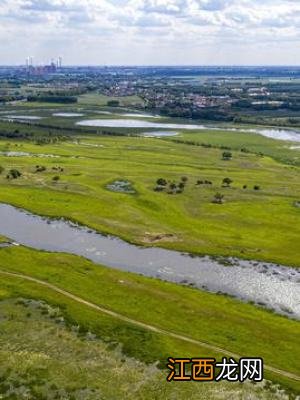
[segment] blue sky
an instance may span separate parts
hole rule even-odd
[[[118,65],[185,65],[227,65],[300,65],[300,0],[66,0],[0,0],[0,64],[17,64],[24,63],[27,56],[33,56],[36,63],[47,62],[53,57],[62,56],[65,64]]]

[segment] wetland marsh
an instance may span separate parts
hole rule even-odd
[[[297,146],[297,136],[290,137],[295,141],[279,140],[255,134],[256,127],[201,126],[191,130],[182,128],[185,123],[163,118],[155,122],[142,113],[106,108],[91,108],[91,104],[79,108],[61,105],[59,109],[27,106],[31,114],[42,117],[42,122],[26,120],[0,121],[3,132],[14,130],[25,134],[23,138],[1,138],[0,143],[0,200],[1,270],[21,274],[55,284],[92,302],[141,321],[211,343],[247,355],[262,355],[268,364],[298,375],[299,356],[295,341],[299,331],[299,268],[300,252],[296,244],[300,235],[299,212],[300,189],[298,152],[290,147]],[[201,350],[210,355],[221,356],[211,351],[145,332],[89,311],[19,278],[1,277],[0,293],[6,298],[22,297],[40,299],[54,306],[63,303],[65,316],[92,333],[120,344],[126,357],[163,363],[172,349],[181,355],[195,354]],[[298,381],[267,371],[267,377],[295,392],[299,391]],[[72,130],[81,119],[83,113],[92,122],[98,112],[101,126],[82,126],[80,131]],[[221,204],[213,203],[217,192],[225,197]],[[12,115],[26,115],[22,107]],[[225,151],[231,152],[231,158],[224,159]],[[171,313],[175,303],[178,313]],[[43,133],[49,142],[40,140]],[[281,350],[274,355],[273,346]],[[20,246],[9,246],[11,240]],[[179,326],[190,326],[189,332]],[[141,342],[147,343],[141,353]],[[16,169],[20,174],[12,174]]]

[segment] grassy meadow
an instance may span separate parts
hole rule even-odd
[[[175,384],[171,383],[165,384],[165,373],[157,368],[154,364],[147,364],[124,355],[121,348],[110,344],[89,333],[79,332],[77,326],[70,326],[64,318],[62,310],[39,300],[29,300],[21,298],[7,299],[4,293],[0,291],[0,312],[2,317],[0,339],[1,346],[0,355],[0,390],[4,397],[19,400],[31,398],[39,399],[52,398],[64,398],[98,400],[99,398],[146,399],[186,399],[186,395],[192,399],[205,398],[209,400],[217,398],[221,400],[229,398],[236,400],[251,395],[252,399],[280,400],[286,398],[275,386],[263,384],[237,384],[223,383],[204,385],[193,382]],[[27,332],[26,337],[19,332]]]
[[[291,147],[299,145],[299,143],[288,142],[281,140],[273,139],[257,134],[249,133],[241,131],[204,131],[192,132],[183,132],[180,136],[180,141],[185,141],[196,144],[203,144],[215,146],[227,146],[234,150],[238,150],[245,149],[253,153],[261,153],[285,164],[296,165],[300,166],[300,153],[299,149],[294,149]],[[258,128],[256,127],[249,127],[245,126],[244,129]],[[261,127],[258,129],[268,129],[267,127],[263,128]],[[242,129],[243,129],[243,126],[238,126]],[[173,140],[177,140],[176,136]]]
[[[106,106],[108,101],[118,101],[120,105],[124,107],[136,105],[143,105],[144,101],[138,96],[124,96],[120,97],[106,96],[102,94],[94,92],[90,93],[79,96],[79,100],[77,104],[87,106],[85,105],[100,106]]]
[[[29,142],[1,140],[0,151],[28,152],[36,157],[10,157],[0,156],[0,165],[5,169],[0,176],[0,181],[3,189],[0,193],[0,200],[45,215],[66,217],[101,231],[119,236],[131,242],[146,244],[152,241],[154,245],[201,254],[222,255],[269,261],[299,267],[299,250],[294,246],[299,236],[299,208],[294,205],[300,198],[299,167],[282,164],[268,157],[233,151],[233,158],[228,161],[222,159],[222,149],[206,148],[175,143],[158,139],[96,136],[76,137],[73,141],[39,146]],[[173,194],[154,191],[157,179],[162,178],[178,184],[183,176],[188,178],[183,194]],[[107,185],[117,180],[129,180],[132,184],[136,194],[115,193],[107,189]],[[23,175],[17,179],[6,179],[7,171],[17,168]],[[218,191],[224,195],[225,204],[213,204],[212,200]],[[229,187],[223,187],[223,179],[229,177],[233,182]],[[209,180],[212,184],[197,185],[198,180]],[[36,165],[46,167],[44,172],[36,172]],[[154,239],[159,234],[166,238],[160,241]],[[53,177],[59,175],[59,180],[54,182]],[[259,186],[260,190],[254,190],[255,185]],[[39,153],[48,157],[37,157]],[[171,235],[169,242],[165,235]],[[56,170],[59,166],[64,172]]]
[[[158,246],[187,252],[267,261],[295,267],[300,267],[299,225],[300,179],[299,150],[291,149],[292,143],[277,141],[249,133],[205,130],[181,133],[175,138],[160,139],[131,136],[140,133],[141,129],[108,129],[123,136],[101,135],[101,128],[84,128],[72,130],[76,121],[87,118],[121,118],[120,114],[96,114],[100,110],[113,112],[103,95],[80,96],[77,106],[25,104],[3,108],[21,115],[40,115],[42,120],[25,124],[0,120],[0,202],[11,204],[41,215],[65,218],[143,246]],[[300,392],[299,381],[268,371],[265,378],[282,385],[290,393],[286,396],[269,383],[260,385],[176,383],[167,385],[165,365],[169,356],[181,357],[212,356],[220,360],[223,354],[158,332],[154,332],[97,311],[35,282],[1,274],[1,271],[9,271],[42,280],[85,300],[134,320],[244,356],[263,357],[267,365],[299,376],[300,355],[298,346],[300,331],[299,322],[223,295],[210,293],[100,266],[79,257],[64,254],[41,252],[20,246],[0,248],[0,399],[47,399],[58,398],[91,400],[123,398],[134,399],[287,399]],[[118,181],[128,181],[133,193],[117,192],[110,189]],[[67,118],[52,116],[56,112],[83,112],[85,117]],[[159,177],[167,181],[166,190],[155,191]],[[224,147],[229,147],[232,154],[231,160],[223,160]],[[224,196],[224,204],[213,203],[216,193]],[[139,99],[124,99],[122,105],[129,107]],[[175,193],[170,188],[183,182],[182,191]],[[11,170],[18,170],[22,175],[13,180]],[[36,139],[45,136],[49,139],[48,145]],[[9,137],[8,133],[25,135],[19,138]],[[224,184],[223,178],[230,178],[230,185]],[[8,240],[0,236],[0,243]]]
[[[297,374],[300,360],[297,343],[300,332],[299,323],[273,313],[236,300],[226,296],[213,294],[124,272],[95,265],[79,257],[61,254],[34,251],[23,247],[1,248],[0,270],[21,273],[51,283],[84,299],[135,320],[179,334],[217,346],[231,352],[254,357],[259,354],[267,365]],[[221,358],[223,354],[164,335],[149,331],[100,313],[37,284],[18,278],[1,275],[1,292],[4,298],[20,298],[39,299],[62,309],[69,324],[79,326],[82,333],[89,331],[111,344],[121,345],[123,353],[127,356],[149,364],[159,362],[160,369],[164,367],[165,361],[169,356],[192,356],[201,355]],[[280,383],[290,390],[299,391],[298,382],[265,370],[266,377]]]

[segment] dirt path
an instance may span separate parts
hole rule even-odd
[[[12,277],[23,279],[44,286],[73,300],[79,303],[120,320],[156,333],[162,334],[177,339],[197,345],[222,354],[228,357],[232,357],[238,359],[242,357],[225,349],[182,335],[160,328],[127,317],[123,315],[92,303],[86,300],[47,282],[26,275],[0,270],[0,274]],[[274,373],[293,380],[300,381],[300,376],[296,375],[292,373],[275,368],[268,365],[264,364],[264,369]]]

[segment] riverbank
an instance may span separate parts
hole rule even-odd
[[[300,358],[296,342],[300,333],[299,323],[225,296],[206,293],[201,291],[95,265],[79,257],[62,254],[33,251],[20,246],[1,249],[0,269],[23,274],[48,282],[87,300],[123,315],[160,328],[223,348],[233,353],[245,356],[262,356],[267,365],[297,374]],[[1,291],[8,292],[15,297],[38,298],[55,305],[60,305],[69,319],[102,337],[107,337],[123,345],[125,355],[149,362],[161,361],[164,365],[167,357],[175,353],[187,356],[194,356],[199,353],[220,358],[221,354],[190,344],[152,333],[145,333],[142,329],[134,328],[126,323],[120,323],[109,317],[87,309],[82,305],[77,305],[58,294],[54,294],[45,287],[41,288],[33,283],[27,283],[21,279],[9,277],[1,277]],[[295,390],[300,390],[297,381],[266,371],[266,376]]]
[[[197,382],[181,382],[180,386],[175,383],[166,383],[166,373],[153,364],[148,365],[144,362],[125,356],[120,347],[113,348],[113,343],[108,343],[90,331],[85,332],[82,326],[73,325],[66,319],[64,310],[39,300],[19,298],[8,298],[9,294],[0,294],[0,316],[11,316],[1,323],[1,336],[2,340],[0,374],[0,389],[4,396],[20,396],[20,385],[23,391],[35,398],[46,397],[54,398],[61,393],[66,397],[88,398],[90,400],[98,400],[104,396],[110,398],[153,400],[154,396],[168,400],[174,399],[185,400],[187,395],[192,399],[205,397],[206,400],[227,400],[229,395],[231,400],[239,400],[241,396],[246,397],[250,396],[254,400],[288,400],[287,394],[267,380],[255,385],[247,382],[243,384],[237,383],[221,382],[202,385]],[[10,381],[10,387],[6,386],[4,381]],[[101,370],[101,379],[98,378]],[[16,346],[20,351],[15,351]]]
[[[27,124],[0,122],[1,132],[22,135],[17,139],[6,138],[0,141],[1,190],[0,201],[42,216],[46,231],[35,230],[30,224],[31,216],[27,214],[25,224],[16,219],[8,226],[6,209],[1,222],[14,230],[6,233],[8,237],[23,228],[21,243],[38,248],[49,235],[56,241],[39,248],[53,252],[40,251],[19,245],[1,248],[0,268],[16,275],[1,276],[0,296],[41,300],[62,309],[65,319],[84,332],[89,331],[113,346],[122,346],[123,355],[149,364],[159,361],[162,369],[170,355],[182,357],[211,356],[219,360],[225,352],[244,356],[263,357],[267,366],[266,377],[296,392],[300,390],[298,381],[289,378],[299,374],[300,357],[296,341],[299,336],[299,322],[220,293],[224,291],[236,296],[241,289],[249,297],[244,300],[264,303],[291,316],[289,305],[297,306],[297,293],[294,288],[298,282],[300,251],[296,245],[300,235],[299,212],[300,186],[297,150],[290,149],[291,143],[273,140],[256,134],[222,131],[198,131],[188,134],[182,132],[171,139],[137,137],[101,136],[101,127],[87,135],[84,127],[72,130],[77,117],[57,117],[44,110],[42,127]],[[141,134],[139,129],[109,128],[112,134]],[[64,291],[96,306],[97,310],[63,295]],[[102,314],[98,308],[117,313],[122,319]],[[71,222],[72,235],[63,224],[62,217]],[[180,252],[210,256],[200,258],[181,255]],[[113,235],[126,241],[120,248],[120,240],[104,236]],[[76,227],[77,222],[87,227],[83,232]],[[130,324],[124,317],[145,325]],[[107,249],[99,240],[110,241]],[[219,203],[215,201],[218,192],[222,197]],[[67,251],[75,252],[78,256],[66,255]],[[213,348],[223,349],[223,353],[214,352]],[[162,278],[179,284],[162,282]],[[96,265],[80,256],[96,261]],[[132,268],[134,274],[122,270]],[[141,273],[155,277],[146,279]],[[61,221],[47,221],[54,217]],[[279,375],[276,369],[287,373]],[[110,264],[116,269],[103,267]],[[51,285],[61,292],[51,290]],[[118,247],[111,246],[111,239]]]
[[[0,164],[5,170],[0,176],[3,189],[0,194],[0,201],[24,208],[34,213],[51,217],[64,217],[101,232],[119,237],[131,243],[154,246],[202,255],[214,255],[272,262],[289,266],[299,267],[300,251],[294,246],[299,236],[299,209],[294,205],[300,199],[299,167],[283,165],[267,157],[234,151],[231,160],[223,160],[221,149],[185,145],[163,140],[144,138],[83,137],[81,141],[44,145],[42,153],[56,156],[37,160],[36,156],[0,157]],[[0,151],[15,151],[33,154],[41,154],[41,147],[24,141],[12,142],[2,141],[0,145]],[[183,192],[176,194],[154,191],[157,179],[162,178],[178,184],[184,175],[188,179]],[[113,192],[107,188],[113,181],[129,181],[135,193],[131,194]],[[7,180],[6,175],[13,165],[23,174],[20,178]],[[218,191],[224,196],[224,204],[213,204],[212,200]],[[226,176],[234,181],[228,186],[221,184]],[[37,163],[47,169],[36,173]],[[198,185],[197,181],[206,181],[213,183]],[[53,181],[54,176],[59,176],[58,181]],[[260,190],[253,189],[256,184]]]
[[[237,259],[227,258],[198,257],[173,251],[150,247],[146,248],[138,247],[111,236],[104,236],[100,233],[64,220],[46,219],[4,204],[0,204],[0,233],[18,243],[35,249],[47,251],[63,252],[82,256],[98,264],[102,264],[121,270],[129,271],[163,280],[210,291],[216,293],[224,293],[255,304],[266,307],[279,313],[294,318],[300,319],[300,296],[299,291],[300,271],[281,266],[253,261],[249,262]]]

